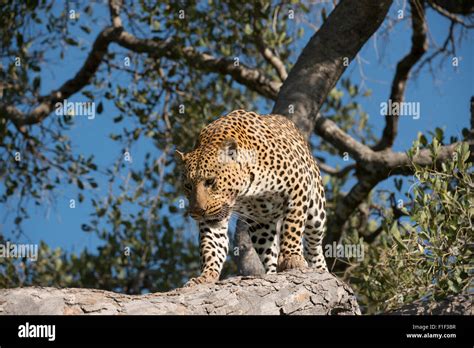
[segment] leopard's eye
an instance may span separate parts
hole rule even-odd
[[[187,191],[191,191],[192,189],[192,185],[190,183],[186,183],[185,185],[184,183],[184,189]]]
[[[216,181],[215,178],[209,178],[205,180],[204,184],[206,187],[210,187],[214,185]]]

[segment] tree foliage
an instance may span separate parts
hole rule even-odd
[[[38,261],[0,259],[0,287],[32,285],[99,288],[129,293],[170,290],[199,272],[197,235],[186,215],[173,150],[191,150],[200,129],[218,116],[235,109],[270,110],[287,73],[297,61],[310,29],[326,24],[332,5],[295,1],[192,1],[126,2],[117,13],[102,5],[88,2],[71,5],[68,1],[57,6],[47,1],[8,2],[0,0],[0,91],[0,138],[1,178],[0,201],[16,226],[7,238],[17,242],[29,233],[21,228],[33,206],[49,207],[63,199],[63,189],[73,190],[75,204],[91,203],[90,218],[80,224],[84,233],[95,234],[101,242],[99,249],[70,252],[41,243]],[[466,145],[460,146],[447,161],[444,147],[470,138],[466,129],[462,139],[443,140],[441,129],[436,128],[432,144],[428,145],[424,134],[409,153],[410,165],[401,172],[382,174],[372,186],[391,176],[412,173],[417,181],[401,208],[396,198],[409,183],[404,177],[394,176],[394,190],[373,190],[347,215],[340,231],[328,230],[329,234],[342,236],[339,242],[363,245],[366,256],[362,262],[347,257],[329,261],[333,272],[347,280],[356,290],[367,313],[381,312],[421,297],[436,298],[465,290],[472,276],[469,269],[469,232],[472,228],[472,166]],[[96,115],[110,120],[98,141],[115,153],[111,164],[100,161],[93,155],[84,155],[77,151],[70,132],[79,121],[72,115],[32,117],[29,124],[22,124],[59,91],[63,93],[78,88],[70,97],[85,102],[94,102]],[[358,159],[326,139],[315,129],[309,140],[323,171],[329,220],[335,216],[339,206],[347,197],[354,179],[366,179],[366,158]],[[375,146],[377,138],[361,103],[372,92],[348,76],[328,93],[320,112],[352,139],[367,147]],[[71,64],[71,80],[51,90],[45,80],[56,64]],[[73,75],[82,68],[70,62],[72,52],[92,63],[84,68],[92,75]],[[414,149],[430,153],[429,165],[421,165]],[[235,274],[236,266],[230,257],[224,274]],[[123,26],[113,28],[109,18],[119,18]],[[453,19],[455,28],[462,27],[458,36],[463,37],[464,25]],[[441,166],[436,159],[438,150],[443,153]],[[98,58],[97,72],[89,69]],[[393,18],[387,17],[388,29],[393,25]],[[424,10],[434,5],[421,1]],[[0,234],[0,243],[8,240],[4,234]],[[327,164],[336,161],[336,168]]]
[[[375,243],[365,244],[368,255],[361,263],[353,262],[346,275],[359,297],[359,302],[370,313],[386,312],[421,298],[427,301],[435,301],[445,298],[449,295],[467,292],[472,285],[473,270],[472,266],[473,196],[473,186],[472,163],[469,163],[469,150],[467,144],[458,146],[451,161],[443,162],[439,169],[435,165],[424,167],[413,164],[415,169],[411,189],[407,194],[408,204],[400,208],[405,218],[401,221],[394,216],[392,211],[386,211],[386,216],[382,223],[381,232]],[[424,146],[429,148],[435,159],[440,145],[438,138],[434,137],[432,143]],[[423,145],[417,140],[410,152],[411,158]]]

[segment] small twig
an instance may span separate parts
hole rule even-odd
[[[320,161],[318,163],[318,167],[323,171],[328,174],[334,177],[342,178],[348,174],[351,170],[355,169],[356,165],[355,164],[351,164],[341,169],[337,169]]]

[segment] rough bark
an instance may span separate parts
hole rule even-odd
[[[321,273],[309,268],[260,277],[233,277],[215,284],[208,284],[176,289],[170,292],[141,295],[126,295],[103,290],[71,288],[62,289],[46,287],[36,287],[5,289],[0,290],[0,315],[55,315],[106,314],[110,315],[183,314],[209,315],[216,314],[291,315],[313,314],[318,315],[359,315],[360,311],[352,289],[329,273]]]
[[[384,19],[392,2],[391,0],[362,0],[358,1],[341,1],[332,12],[324,24],[310,40],[299,57],[280,90],[272,113],[285,115],[292,119],[303,133],[307,136],[312,132],[314,122],[317,117],[320,108],[329,93],[347,67],[349,62],[355,57],[362,47],[378,28]]]
[[[237,223],[234,240],[234,244],[238,247],[239,251],[238,255],[235,260],[237,264],[239,274],[245,276],[256,275],[263,275],[265,272],[262,262],[260,260],[251,240],[248,230],[243,222],[239,220]]]

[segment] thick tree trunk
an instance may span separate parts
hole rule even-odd
[[[254,314],[285,315],[312,314],[321,315],[338,314],[359,315],[360,311],[352,289],[329,273],[323,273],[310,269],[290,271],[261,277],[236,277],[227,279],[216,284],[208,284],[176,289],[170,292],[141,295],[125,295],[103,290],[70,288],[63,289],[43,287],[0,289],[0,314],[9,315],[45,315],[82,314],[126,314],[130,315],[141,314]]]
[[[336,84],[340,77],[363,46],[379,27],[383,21],[393,1],[389,0],[364,0],[354,1],[344,0],[339,3],[322,26],[313,36],[303,50],[280,89],[272,113],[288,116],[294,122],[302,133],[308,138],[311,134],[320,109],[330,91]]]

